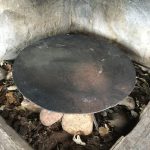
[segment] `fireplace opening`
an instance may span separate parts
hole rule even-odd
[[[7,122],[12,127],[35,149],[92,149],[110,149],[119,138],[128,134],[135,126],[138,123],[140,115],[150,100],[150,73],[148,69],[130,60],[117,44],[106,40],[107,39],[100,40],[94,37],[89,37],[86,35],[68,34],[66,35],[60,35],[39,41],[23,50],[15,61],[4,61],[1,65],[1,69],[7,74],[5,79],[1,80],[0,86],[1,90],[0,113]],[[86,117],[91,119],[92,124],[94,124],[91,131],[83,130],[76,133],[74,132],[77,128],[70,130],[69,126],[63,127],[66,121],[70,126],[73,124],[72,120],[79,123],[85,124],[89,122],[82,122]],[[52,119],[55,114],[59,119],[52,122]],[[51,111],[62,113],[63,116],[53,113]],[[43,116],[47,116],[45,120],[41,121]],[[49,109],[42,112],[42,108]],[[70,113],[76,116],[69,116]],[[50,117],[45,115],[50,114]],[[87,116],[84,114],[88,112]],[[76,123],[75,125],[81,125]]]

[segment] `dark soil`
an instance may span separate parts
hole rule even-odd
[[[15,129],[17,133],[19,133],[22,137],[24,139],[36,150],[67,150],[67,149],[74,150],[109,150],[119,137],[124,136],[130,132],[139,121],[139,117],[141,113],[148,103],[150,99],[150,74],[142,67],[134,63],[137,75],[135,88],[130,95],[134,100],[136,104],[135,108],[132,112],[134,111],[137,115],[136,117],[132,115],[131,110],[124,106],[118,105],[103,112],[95,114],[98,125],[104,127],[106,124],[109,129],[109,133],[105,136],[101,137],[96,129],[94,129],[92,135],[88,136],[82,136],[81,138],[86,144],[86,146],[77,145],[72,139],[72,135],[69,134],[62,130],[61,124],[59,121],[50,127],[43,126],[39,120],[39,113],[30,111],[21,107],[21,103],[23,99],[23,97],[18,90],[12,91],[7,91],[7,87],[14,84],[13,79],[5,80],[1,81],[0,86],[0,114],[6,121],[9,125]],[[126,122],[120,127],[114,127],[109,124],[109,120],[113,120],[113,117],[118,114],[122,115]],[[12,62],[6,61],[1,67],[5,69],[8,73],[12,71]]]

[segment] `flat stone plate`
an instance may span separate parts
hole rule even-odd
[[[32,45],[24,49],[19,55],[16,60],[14,64],[14,69],[13,73],[15,82],[18,87],[23,95],[35,103],[49,110],[54,111],[68,113],[89,113],[98,112],[111,106],[113,106],[130,94],[130,93],[134,87],[135,81],[135,71],[131,61],[120,49],[117,45],[105,39],[98,39],[94,37],[78,34],[70,34],[65,35],[61,35],[55,36],[39,41]]]

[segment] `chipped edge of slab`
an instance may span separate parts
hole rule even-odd
[[[3,150],[32,150],[32,149],[13,129],[8,125],[7,124],[4,119],[0,116],[0,149]]]

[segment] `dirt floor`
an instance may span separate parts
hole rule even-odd
[[[137,75],[136,80],[136,84],[134,89],[130,95],[130,98],[134,100],[135,105],[131,105],[132,108],[122,105],[118,105],[114,107],[99,113],[95,114],[96,119],[100,130],[98,132],[94,127],[93,133],[89,136],[82,136],[81,138],[86,144],[85,146],[79,145],[75,143],[72,139],[72,135],[69,134],[62,130],[61,124],[59,121],[50,127],[46,127],[42,125],[39,119],[39,112],[30,111],[21,106],[21,104],[23,97],[17,89],[9,90],[9,87],[14,85],[14,83],[11,72],[12,72],[12,66],[13,62],[9,61],[10,62],[6,61],[0,66],[7,71],[7,77],[0,82],[0,114],[7,122],[11,127],[15,129],[17,133],[21,135],[23,139],[24,139],[36,150],[50,150],[54,149],[59,150],[68,150],[66,149],[75,150],[108,150],[116,141],[119,137],[124,136],[130,132],[134,127],[138,123],[140,114],[146,106],[150,99],[150,74],[145,68],[138,65],[134,63]]]

